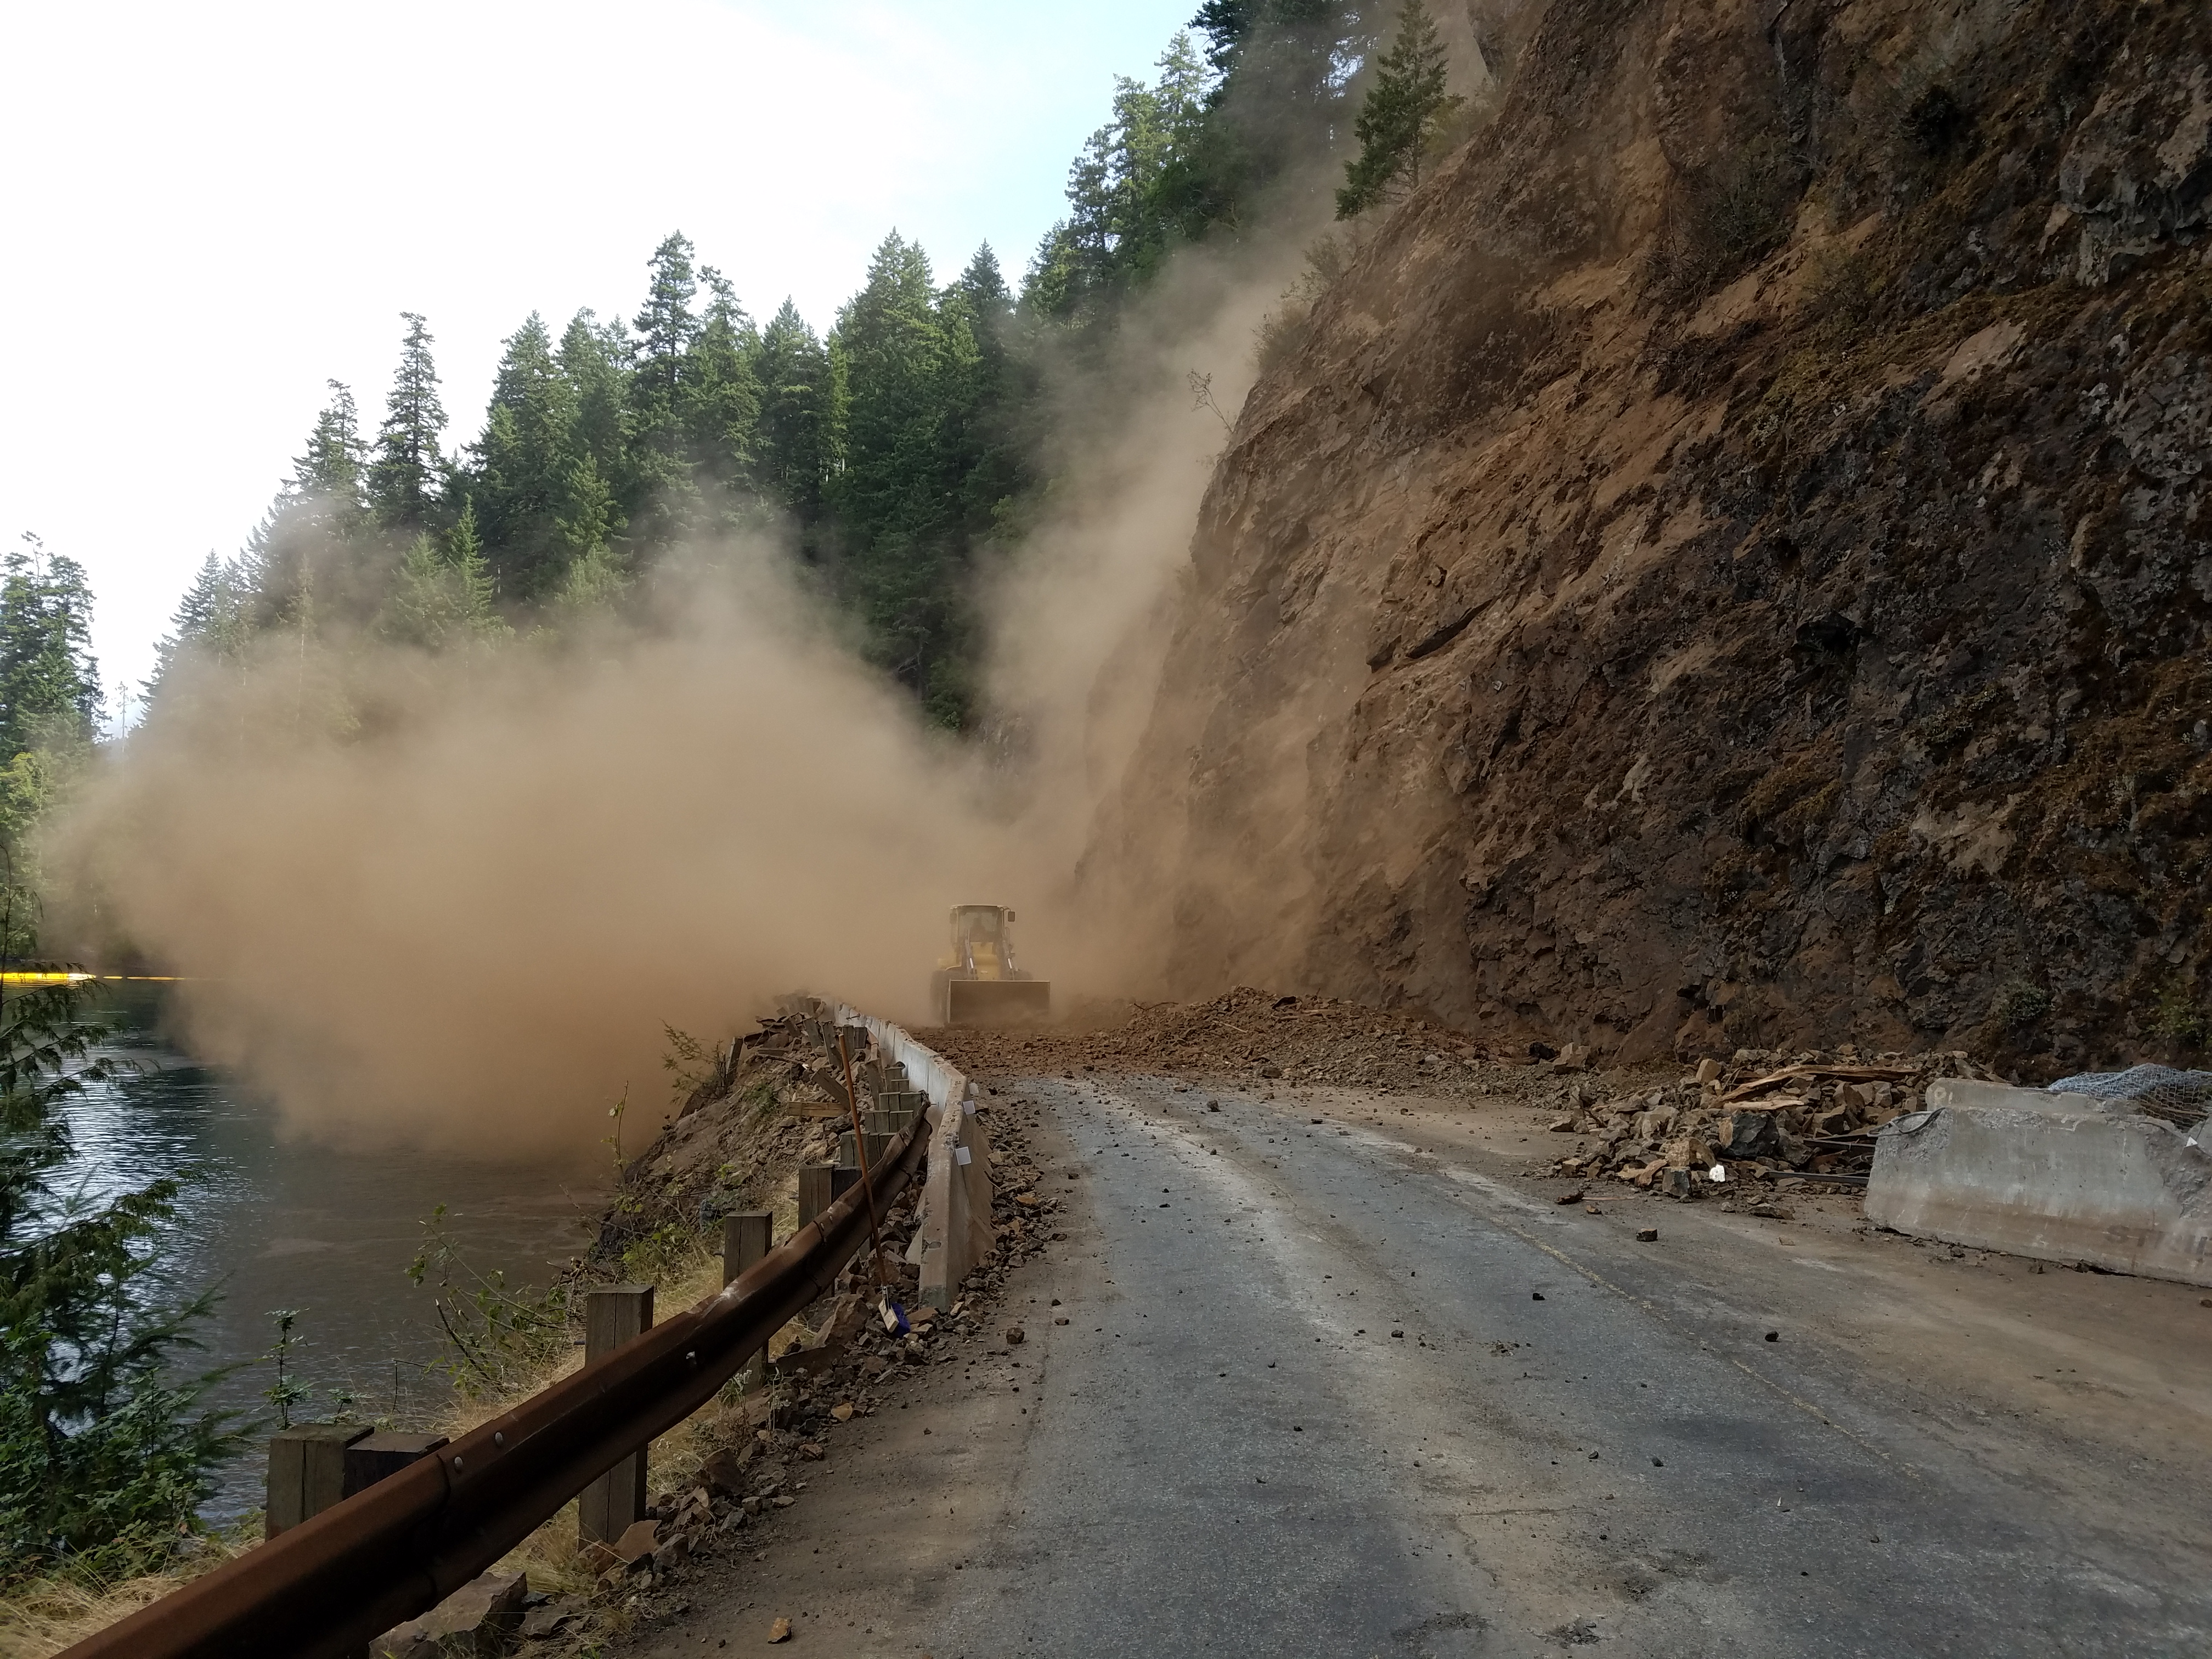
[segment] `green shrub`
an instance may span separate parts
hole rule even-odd
[[[2005,1026],[2016,1026],[2029,1024],[2046,1012],[2050,1005],[2050,997],[2043,988],[2027,981],[2016,978],[2002,986],[1992,999],[1990,1015]]]
[[[198,1528],[197,1510],[211,1489],[214,1469],[236,1450],[243,1435],[232,1419],[202,1405],[219,1371],[178,1382],[174,1363],[198,1345],[191,1332],[213,1307],[211,1294],[174,1304],[151,1291],[149,1243],[174,1214],[175,1180],[164,1180],[101,1205],[57,1193],[50,1178],[70,1151],[61,1106],[113,1068],[91,1052],[107,1028],[86,1017],[88,982],[41,985],[0,1004],[0,1579],[62,1571],[106,1580],[153,1568]]]

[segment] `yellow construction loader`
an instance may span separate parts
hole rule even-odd
[[[1041,1022],[1049,1018],[1050,986],[1017,967],[1010,933],[1017,913],[1002,906],[959,905],[951,909],[951,954],[941,958],[931,984],[937,1021],[944,1025],[1003,1026]]]

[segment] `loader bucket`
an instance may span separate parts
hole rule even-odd
[[[956,1026],[1000,1027],[1044,1022],[1050,1018],[1050,982],[1035,980],[992,981],[955,979],[949,982],[948,1024]]]

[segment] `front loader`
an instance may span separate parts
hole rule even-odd
[[[1042,1023],[1050,1017],[1050,984],[1018,968],[1010,938],[1015,911],[993,905],[960,905],[951,910],[952,951],[940,962],[931,982],[937,1022],[950,1026],[1006,1026]]]

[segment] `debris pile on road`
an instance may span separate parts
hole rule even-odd
[[[995,1103],[982,1109],[994,1144],[994,1196],[992,1221],[999,1243],[998,1261],[1006,1266],[1039,1253],[1046,1242],[1064,1237],[1064,1232],[1052,1228],[1052,1219],[1061,1210],[1061,1200],[1048,1191],[1020,1133],[1034,1121],[1035,1102],[1016,1098],[994,1109]]]
[[[1606,1097],[1594,1082],[1571,1085],[1567,1112],[1550,1126],[1555,1132],[1583,1135],[1575,1152],[1553,1164],[1553,1174],[1579,1177],[1606,1176],[1679,1199],[1729,1195],[1733,1182],[1796,1177],[1811,1184],[1863,1187],[1872,1159],[1874,1132],[1897,1115],[1919,1109],[1926,1085],[1938,1078],[1995,1079],[1962,1052],[1866,1055],[1847,1048],[1828,1054],[1739,1050],[1730,1061],[1704,1060],[1694,1075],[1635,1093]]]
[[[1243,987],[1204,1003],[1121,1004],[1117,1018],[1044,1028],[997,1030],[953,1028],[921,1032],[920,1037],[969,1073],[1013,1076],[1062,1073],[1092,1068],[1259,1082],[1321,1084],[1435,1095],[1462,1084],[1482,1062],[1527,1063],[1553,1055],[1499,1054],[1419,1013],[1369,1008],[1331,999],[1281,995]]]

